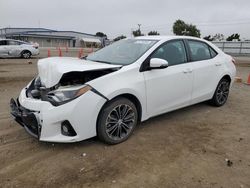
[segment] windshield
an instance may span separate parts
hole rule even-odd
[[[87,60],[106,63],[112,64],[127,65],[133,63],[137,60],[148,50],[158,41],[156,40],[152,40],[132,39],[126,39],[113,43],[113,44],[102,49],[86,57]]]

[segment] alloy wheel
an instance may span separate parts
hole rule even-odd
[[[23,58],[28,59],[30,57],[30,53],[29,52],[25,52],[21,55],[23,55]]]
[[[216,98],[218,103],[220,104],[224,104],[226,101],[228,97],[229,93],[229,82],[225,81],[223,81],[219,84],[216,94]]]
[[[124,138],[129,135],[133,128],[136,122],[135,121],[136,118],[134,110],[128,105],[126,104],[122,104],[113,108],[109,114],[106,120],[106,133],[108,136],[110,138],[114,140],[120,140]]]

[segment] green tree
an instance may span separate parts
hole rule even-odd
[[[122,35],[121,35],[117,37],[113,40],[116,41],[117,41],[127,38],[126,36]]]
[[[233,34],[229,36],[226,40],[229,41],[237,40],[240,41],[240,36],[237,32],[236,34]]]
[[[134,37],[143,36],[145,35],[143,34],[142,34],[140,29],[138,29],[132,32],[132,33]]]
[[[107,38],[107,35],[102,32],[98,32],[97,31],[96,36],[101,37]]]
[[[147,34],[150,35],[159,35],[161,34],[156,31],[151,31]]]
[[[187,26],[187,25],[184,21],[180,20],[178,20],[174,23],[173,27],[173,31],[175,35],[185,35],[186,30]]]
[[[200,35],[200,30],[194,25],[190,24],[186,24],[184,21],[179,19],[179,20],[176,21],[173,26],[173,30],[174,34],[184,36],[182,35],[189,36],[200,37],[201,33]]]
[[[216,34],[212,37],[213,41],[223,41],[224,39],[224,35],[219,33]]]

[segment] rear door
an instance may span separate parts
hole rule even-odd
[[[189,48],[191,63],[193,68],[194,78],[193,84],[192,99],[192,104],[200,102],[212,98],[215,89],[218,83],[217,83],[220,75],[220,71],[218,71],[219,66],[220,68],[220,63],[216,61],[217,52],[211,47],[206,43],[201,41],[195,40],[187,40],[187,41]]]

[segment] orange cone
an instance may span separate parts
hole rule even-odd
[[[48,49],[48,57],[51,57],[50,49]]]
[[[59,57],[62,57],[62,52],[59,46]]]
[[[250,75],[249,73],[248,80],[246,83],[248,85],[250,85]]]

